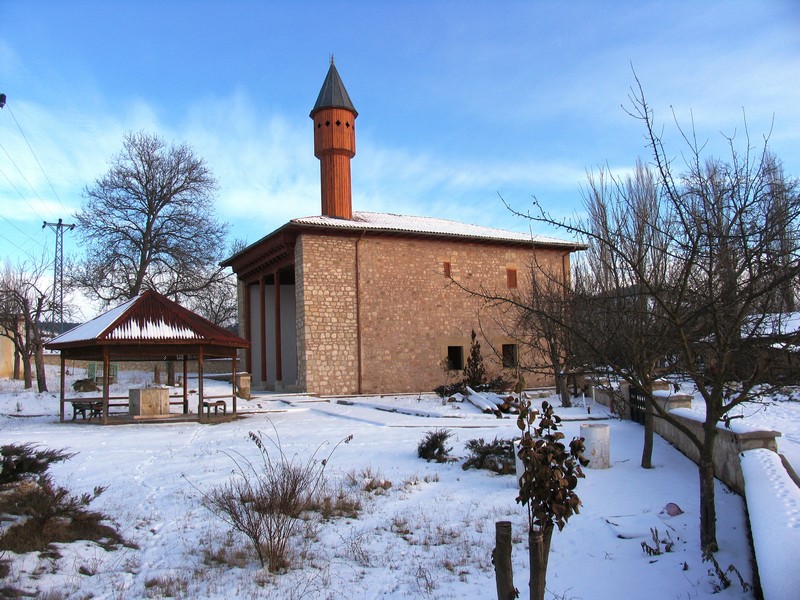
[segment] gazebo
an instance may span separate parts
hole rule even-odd
[[[146,360],[158,361],[183,360],[183,385],[184,413],[188,412],[187,361],[197,359],[198,379],[198,421],[204,421],[203,364],[205,358],[230,358],[232,363],[231,381],[232,413],[236,415],[236,388],[237,350],[251,346],[249,342],[214,324],[154,291],[146,291],[140,295],[95,318],[64,333],[45,345],[47,349],[60,351],[60,421],[65,421],[65,376],[67,360],[103,361],[102,398],[102,421],[107,425],[109,417],[109,372],[111,362]]]

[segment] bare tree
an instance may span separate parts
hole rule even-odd
[[[12,268],[8,263],[0,276],[0,335],[8,338],[12,341],[21,366],[25,389],[30,389],[33,385],[33,371],[31,365],[31,358],[34,362],[38,391],[43,392],[47,391],[46,376],[43,357],[44,341],[40,322],[42,317],[50,308],[47,302],[50,293],[41,287],[40,282],[41,271],[31,271],[21,267]]]
[[[227,226],[215,220],[213,204],[217,183],[205,162],[186,144],[168,146],[162,138],[142,132],[125,135],[122,151],[112,159],[107,173],[85,190],[85,201],[76,217],[79,226],[77,232],[85,251],[84,258],[70,267],[70,284],[86,291],[106,304],[131,298],[146,289],[154,289],[177,300],[189,296],[197,296],[210,285],[223,279],[222,269],[218,265],[224,251]]]
[[[232,327],[237,321],[238,316],[237,293],[237,284],[235,275],[230,272],[216,277],[198,294],[187,294],[184,303],[186,307],[214,323],[224,327]]]
[[[535,372],[545,372],[554,376],[562,407],[572,406],[567,380],[568,366],[574,366],[570,331],[566,324],[570,322],[571,316],[570,298],[571,294],[570,286],[567,281],[570,274],[556,272],[534,259],[530,266],[530,285],[528,295],[517,308],[518,317],[515,321],[515,337],[519,343],[535,350],[526,354],[527,360],[526,369]]]
[[[579,355],[626,380],[648,399],[648,411],[682,431],[698,450],[701,505],[701,546],[706,553],[717,550],[713,453],[719,424],[729,421],[732,409],[763,394],[769,363],[768,346],[793,332],[781,331],[782,315],[792,308],[790,291],[800,275],[798,244],[800,229],[800,183],[784,176],[779,160],[769,151],[768,138],[754,148],[745,128],[745,147],[738,148],[733,137],[727,138],[730,155],[726,161],[703,156],[704,144],[696,139],[693,127],[688,133],[678,127],[685,141],[684,170],[680,173],[669,158],[655,127],[653,115],[640,85],[632,91],[630,114],[643,123],[652,155],[649,169],[640,165],[632,177],[616,179],[605,169],[598,178],[590,178],[585,198],[588,218],[566,221],[554,219],[543,211],[526,217],[560,227],[588,244],[589,252],[576,266],[569,327]],[[706,407],[702,435],[696,435],[655,401],[651,387],[658,363],[691,379]],[[559,313],[552,318],[563,323]]]

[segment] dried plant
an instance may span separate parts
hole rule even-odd
[[[261,433],[249,432],[249,437],[259,450],[261,461],[256,465],[240,454],[228,454],[236,466],[233,477],[204,496],[205,506],[250,540],[261,564],[272,572],[282,571],[289,566],[288,553],[290,539],[301,523],[301,516],[318,504],[317,494],[323,486],[325,466],[340,443],[348,443],[352,438],[352,434],[337,444],[323,460],[316,458],[322,445],[305,461],[296,455],[290,458],[283,451],[276,430],[274,439]]]

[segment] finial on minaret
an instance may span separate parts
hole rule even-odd
[[[330,65],[334,65],[334,55],[332,52],[330,55]]]

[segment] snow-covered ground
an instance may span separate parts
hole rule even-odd
[[[514,418],[498,419],[463,403],[445,406],[433,395],[336,399],[264,395],[239,404],[245,418],[219,424],[135,424],[104,427],[86,423],[58,423],[58,395],[22,391],[19,382],[0,381],[0,443],[31,442],[76,453],[72,459],[51,468],[54,479],[75,493],[89,492],[98,484],[108,488],[92,505],[113,517],[125,538],[139,546],[108,552],[91,543],[77,543],[59,548],[61,559],[7,555],[14,562],[5,584],[32,592],[56,592],[51,598],[128,598],[163,597],[169,592],[184,598],[318,598],[322,599],[425,598],[487,599],[497,597],[491,557],[496,521],[512,521],[514,581],[527,598],[527,541],[523,510],[515,502],[515,477],[461,468],[461,463],[435,464],[418,459],[416,449],[426,432],[440,427],[453,431],[452,455],[466,458],[464,443],[475,438],[513,437],[517,432]],[[646,598],[650,599],[753,598],[753,593],[744,591],[733,573],[733,586],[715,595],[719,581],[710,563],[703,563],[699,549],[698,478],[694,464],[657,437],[652,471],[640,469],[642,427],[610,418],[611,469],[589,470],[577,489],[584,506],[553,539],[547,582],[547,599]],[[201,494],[232,475],[232,452],[257,459],[257,451],[247,432],[258,431],[278,439],[285,453],[305,461],[324,443],[324,455],[338,442],[352,433],[353,441],[334,450],[326,475],[362,500],[360,516],[313,523],[294,542],[291,570],[277,577],[263,572],[244,541],[202,505]],[[746,581],[752,581],[743,499],[717,484],[719,566],[733,565]],[[779,449],[800,466],[800,403],[784,397],[749,415],[747,419],[783,432]],[[642,542],[652,543],[651,527],[675,541],[674,550],[654,557],[643,552]],[[568,438],[579,434],[583,408],[556,411],[568,420],[563,429]],[[129,384],[144,384],[147,374],[120,373],[124,383],[111,393],[124,394]],[[389,489],[367,492],[361,482],[374,478],[391,482]],[[684,512],[671,518],[664,510],[668,503],[676,503]],[[591,416],[602,416],[604,408],[595,404]],[[59,380],[53,370],[49,381],[54,388]],[[207,382],[207,389],[225,384]]]

